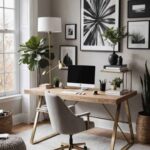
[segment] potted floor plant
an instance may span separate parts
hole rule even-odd
[[[50,65],[50,60],[54,59],[54,57],[51,53],[51,57],[49,54],[49,46],[47,44],[47,40],[45,38],[41,38],[37,36],[32,36],[28,41],[23,44],[20,45],[20,49],[19,51],[20,55],[19,64],[26,64],[28,67],[30,71],[32,71],[39,70],[39,76],[38,83],[40,83],[40,78],[41,74],[40,73],[40,68],[45,68]]]
[[[136,132],[137,134],[137,140],[142,143],[149,144],[150,142],[150,74],[148,69],[147,62],[145,64],[145,69],[144,78],[140,77],[142,88],[142,92],[141,97],[142,99],[143,111],[139,112],[137,120]]]
[[[127,36],[127,32],[126,34],[124,31],[125,28],[123,27],[115,29],[113,26],[112,28],[108,28],[104,33],[103,35],[107,41],[108,39],[109,41],[109,42],[113,49],[113,53],[111,54],[110,55],[108,60],[109,60],[110,65],[116,65],[117,63],[118,56],[115,52],[115,48],[118,43],[125,37]]]

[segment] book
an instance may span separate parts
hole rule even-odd
[[[104,65],[103,69],[104,67],[104,69],[109,67],[112,68],[121,68],[126,67],[127,69],[127,64],[122,64],[124,65]]]
[[[107,67],[104,69],[108,69],[117,70],[122,70],[129,69],[127,67],[117,68]]]
[[[0,139],[8,139],[9,135],[10,134],[5,133],[4,134],[0,134]]]
[[[101,71],[112,72],[119,72],[128,71],[128,68],[119,68],[121,69],[117,68],[119,69],[109,68],[108,69],[104,69]]]
[[[129,91],[127,90],[109,90],[105,91],[105,94],[108,95],[120,96],[125,94]]]

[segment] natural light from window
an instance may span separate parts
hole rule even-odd
[[[17,15],[16,17],[17,11],[16,4],[16,0],[0,0],[0,96],[4,96],[14,94],[18,93],[17,92],[18,87],[17,80],[17,76],[18,72],[17,65],[17,50],[16,43],[18,39],[17,38]]]

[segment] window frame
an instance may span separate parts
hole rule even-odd
[[[19,47],[19,40],[20,26],[19,21],[20,23],[20,18],[19,14],[20,10],[20,5],[19,0],[14,0],[15,4],[14,2],[14,8],[11,9],[14,9],[14,28],[15,26],[14,30],[12,30],[4,29],[0,30],[0,33],[4,34],[7,33],[14,33],[14,52],[10,52],[10,54],[14,54],[14,67],[15,67],[14,71],[15,85],[13,91],[6,91],[4,87],[4,92],[2,92],[0,93],[0,97],[2,97],[18,94],[19,92],[20,87],[19,84],[20,82],[19,67],[18,61],[19,57],[18,51]],[[3,56],[3,65],[5,65],[5,61],[4,56],[6,53],[4,51],[1,53]],[[5,19],[5,14],[3,13],[3,24]],[[4,7],[4,0],[3,1],[3,7],[0,7],[1,8],[6,8],[8,7]],[[6,73],[5,69],[4,72],[1,74],[4,74],[4,78]],[[4,47],[4,35],[3,37],[3,49]],[[5,88],[5,78],[3,82]],[[10,9],[12,8],[7,8]],[[4,10],[2,11],[4,12]],[[9,55],[9,52],[8,53]]]

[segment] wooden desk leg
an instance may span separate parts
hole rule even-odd
[[[32,144],[35,144],[34,139],[36,130],[39,117],[40,112],[36,110],[36,114],[33,127],[32,132],[31,138],[30,141]],[[37,108],[40,108],[42,103],[42,99],[44,99],[40,96],[38,101],[38,105]]]
[[[129,105],[128,100],[126,100],[125,103],[125,108],[128,120],[129,127],[130,131],[131,141],[130,143],[133,144],[134,142],[134,136],[133,129],[132,125],[131,116]]]
[[[116,139],[117,134],[117,130],[119,118],[121,106],[121,104],[117,104],[116,114],[115,115],[115,119],[114,123],[112,136],[111,141],[111,145],[110,150],[114,150]]]
[[[36,110],[36,114],[33,127],[30,141],[32,145],[33,144],[36,144],[48,139],[53,137],[57,135],[58,135],[58,133],[54,133],[44,137],[38,140],[34,141],[36,129],[37,129],[37,125],[40,113],[40,111]],[[43,97],[41,96],[40,95],[37,108],[40,108],[42,103]]]

